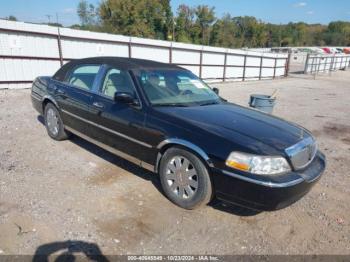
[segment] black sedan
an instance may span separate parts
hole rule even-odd
[[[320,177],[325,168],[325,157],[317,148],[317,144],[310,132],[301,127],[273,116],[228,102],[218,96],[218,90],[214,90],[191,72],[178,66],[145,60],[113,57],[98,57],[78,60],[67,63],[52,77],[38,77],[33,83],[31,95],[34,108],[44,117],[48,135],[55,140],[63,140],[74,134],[158,174],[165,194],[172,202],[186,209],[192,209],[208,203],[213,197],[247,207],[260,210],[273,210],[282,208],[296,201],[306,194]]]

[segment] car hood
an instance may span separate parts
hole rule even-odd
[[[254,110],[229,103],[224,103],[205,106],[181,107],[164,107],[154,108],[158,111],[171,116],[212,133],[218,135],[235,143],[243,144],[236,140],[245,137],[251,138],[249,140],[257,141],[274,148],[279,151],[283,151],[288,147],[295,144],[304,138],[311,135],[308,131],[301,127],[276,117]]]

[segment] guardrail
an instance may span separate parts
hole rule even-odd
[[[6,88],[27,87],[37,75],[51,75],[61,66],[68,61],[85,57],[98,56],[120,56],[124,57],[148,59],[179,65],[190,70],[206,81],[225,81],[273,79],[277,77],[283,77],[288,75],[289,62],[290,56],[286,55],[262,53],[247,51],[188,44],[108,34],[61,28],[17,22],[0,20],[0,36],[3,43],[0,48],[0,88]]]

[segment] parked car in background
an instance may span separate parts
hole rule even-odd
[[[74,134],[159,175],[162,187],[166,196],[173,202],[183,208],[192,209],[206,204],[214,197],[237,204],[260,210],[273,210],[285,207],[296,201],[306,194],[319,179],[325,168],[325,156],[318,150],[316,141],[309,131],[299,126],[273,116],[227,102],[218,95],[218,91],[211,88],[191,72],[175,65],[137,59],[110,57],[97,57],[72,61],[66,64],[52,77],[39,77],[35,79],[31,92],[31,97],[34,108],[44,116],[48,136],[56,140],[63,140]]]
[[[332,53],[330,48],[326,47],[322,48],[322,50],[327,54],[331,54]]]
[[[336,48],[338,54],[339,53],[343,53],[343,49],[341,48]]]

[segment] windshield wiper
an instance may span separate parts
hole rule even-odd
[[[190,106],[186,104],[170,103],[163,103],[159,104],[153,104],[153,106],[158,107],[188,107]]]
[[[220,103],[216,101],[210,101],[212,102],[208,102],[201,104],[200,105],[200,106],[204,106],[218,104]]]

